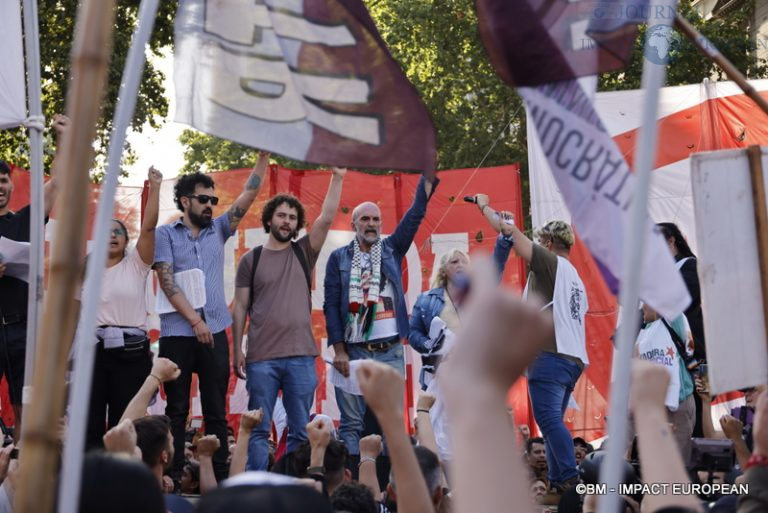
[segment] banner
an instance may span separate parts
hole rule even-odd
[[[465,195],[488,193],[495,209],[512,211],[517,219],[523,219],[519,165],[510,165],[492,168],[440,171],[441,182],[429,204],[426,216],[405,259],[402,273],[407,302],[411,308],[420,293],[427,290],[441,256],[455,247],[472,253],[479,251],[492,252],[496,235],[475,206],[460,200]],[[352,240],[351,215],[355,206],[364,201],[376,201],[382,212],[384,235],[391,233],[412,202],[419,178],[419,174],[374,175],[350,171],[345,178],[339,209],[315,268],[312,289],[312,310],[313,330],[318,346],[326,357],[330,354],[326,348],[324,316],[322,312],[323,282],[327,260],[332,251]],[[304,203],[310,226],[319,215],[331,174],[327,171],[299,171],[272,166],[255,202],[225,247],[225,292],[227,301],[232,302],[237,262],[248,250],[265,242],[267,237],[260,223],[260,216],[264,203],[277,192],[291,192]],[[131,239],[135,244],[140,222],[142,188],[120,187],[117,192],[115,217],[124,221],[129,229]],[[214,214],[223,213],[242,190],[250,171],[246,169],[211,173],[220,202]],[[313,409],[338,419],[333,390],[326,377],[328,368],[321,358],[316,361],[319,381]],[[245,382],[231,374],[228,404],[231,425],[236,426],[238,415],[247,409]],[[509,397],[518,424],[531,423],[525,379],[515,385]],[[161,187],[160,224],[171,222],[181,215],[173,202],[173,180],[166,180]],[[409,384],[407,404],[415,415],[415,396],[420,359],[414,350],[405,351]],[[505,284],[521,292],[525,273],[523,261],[513,255],[508,261],[503,279]],[[28,173],[15,168],[13,175],[15,188],[11,206],[16,210],[28,202]],[[591,416],[600,414],[582,405],[582,411],[570,421],[569,427],[581,433]],[[46,228],[46,241],[55,236],[57,213],[56,209]],[[94,186],[88,222],[90,234],[99,189]],[[193,383],[193,416],[202,416],[197,389]],[[161,290],[150,281],[148,307],[154,309],[154,295]],[[150,318],[153,339],[158,336],[159,319],[154,313]],[[3,400],[2,415],[12,424],[11,410]],[[164,412],[164,400],[160,398],[151,411],[158,413]]]
[[[434,171],[436,157],[434,128],[428,113],[415,90],[391,56],[361,0],[269,0],[262,2],[235,0],[182,0],[176,17],[175,80],[177,104],[176,120],[213,135],[303,161],[345,167]]]
[[[661,88],[659,108],[659,144],[649,194],[649,214],[654,222],[674,222],[679,226],[695,254],[697,247],[690,169],[690,156],[697,152],[733,148],[745,148],[753,144],[768,145],[768,128],[763,115],[733,82],[711,82],[706,80],[701,84]],[[610,338],[615,329],[618,310],[616,299],[601,278],[599,269],[582,242],[578,240],[570,255],[586,286],[590,304],[586,322],[588,354],[593,364],[588,367],[576,387],[575,399],[583,409],[586,400],[598,413],[594,419],[587,419],[589,434],[598,435],[604,427],[603,414],[610,387],[613,346]],[[627,162],[633,162],[636,141],[640,129],[644,92],[640,90],[597,93],[594,105],[608,136],[612,138]],[[528,147],[532,225],[540,226],[552,219],[571,221],[572,217],[562,192],[549,169],[548,160],[534,132],[533,123],[528,124]],[[743,401],[730,394],[721,409],[713,410],[715,420]],[[768,79],[749,82],[762,95],[768,99]]]
[[[576,79],[532,88],[517,88],[526,103],[529,134],[538,139],[548,170],[538,168],[537,173],[550,172],[559,186],[572,217],[572,223],[598,264],[608,286],[615,295],[618,291],[619,281],[627,270],[623,269],[624,238],[645,236],[646,242],[640,268],[632,271],[641,272],[640,299],[666,318],[672,319],[684,311],[690,303],[690,296],[665,241],[650,219],[646,219],[644,234],[626,232],[629,221],[628,209],[632,196],[634,178],[618,147],[607,133],[590,100]]]
[[[26,118],[26,101],[25,76],[21,13],[19,0],[3,0],[0,4],[0,20],[2,20],[2,30],[0,30],[0,48],[2,48],[3,59],[0,68],[0,130],[20,125]]]

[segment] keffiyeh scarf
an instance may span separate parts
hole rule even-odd
[[[378,304],[381,285],[381,261],[382,243],[379,239],[373,244],[370,251],[371,275],[368,281],[368,294],[366,299],[364,292],[362,280],[363,264],[362,266],[363,255],[356,237],[353,243],[353,252],[349,288],[349,315],[347,323],[347,342],[352,343],[358,343],[366,340],[372,329],[376,306]]]

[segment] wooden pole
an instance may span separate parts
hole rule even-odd
[[[55,481],[60,453],[59,422],[64,413],[65,395],[65,374],[69,352],[74,333],[77,314],[74,297],[82,275],[85,222],[89,200],[89,170],[93,161],[92,143],[96,134],[96,125],[100,112],[111,46],[114,15],[114,0],[83,0],[79,8],[72,54],[71,79],[67,100],[67,113],[71,120],[71,127],[63,144],[59,180],[61,190],[58,200],[61,217],[52,248],[49,290],[47,294],[35,363],[32,397],[23,426],[19,486],[15,499],[14,512],[19,513],[52,513],[54,507]]]
[[[757,241],[763,308],[764,321],[766,329],[766,333],[768,337],[768,212],[762,163],[762,151],[760,145],[752,145],[747,150],[750,170]]]
[[[690,39],[699,50],[702,53],[721,68],[722,68],[728,78],[737,84],[745,94],[757,104],[764,113],[768,114],[768,102],[751,86],[746,78],[726,57],[722,55],[712,43],[700,33],[684,18],[679,15],[675,15],[674,26],[679,30],[689,39]]]

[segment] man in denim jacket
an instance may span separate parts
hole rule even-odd
[[[369,202],[362,203],[355,208],[352,215],[352,226],[356,233],[355,238],[350,244],[334,251],[328,259],[324,283],[325,294],[324,309],[329,345],[333,346],[335,353],[333,365],[344,376],[349,376],[351,360],[372,359],[388,364],[404,374],[402,339],[408,337],[409,325],[402,281],[402,261],[426,213],[427,203],[439,181],[428,182],[423,176],[418,184],[413,203],[391,235],[381,239],[381,212],[376,204]],[[337,388],[336,398],[340,413],[340,435],[353,458],[359,457],[359,439],[364,427],[365,404],[362,396],[349,394]]]

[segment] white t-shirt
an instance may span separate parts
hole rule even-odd
[[[396,315],[394,309],[394,288],[391,282],[385,278],[382,273],[381,279],[386,281],[384,288],[380,292],[374,320],[371,332],[368,338],[369,341],[373,341],[386,338],[392,338],[398,334]],[[371,275],[371,262],[369,253],[362,253],[361,270],[361,284],[364,294],[364,299],[367,300],[368,295],[369,283]]]
[[[97,326],[107,325],[112,326],[137,327],[146,330],[147,322],[146,287],[147,279],[151,266],[143,262],[135,248],[131,247],[121,261],[114,266],[106,268],[102,281],[100,305],[97,314]]]

